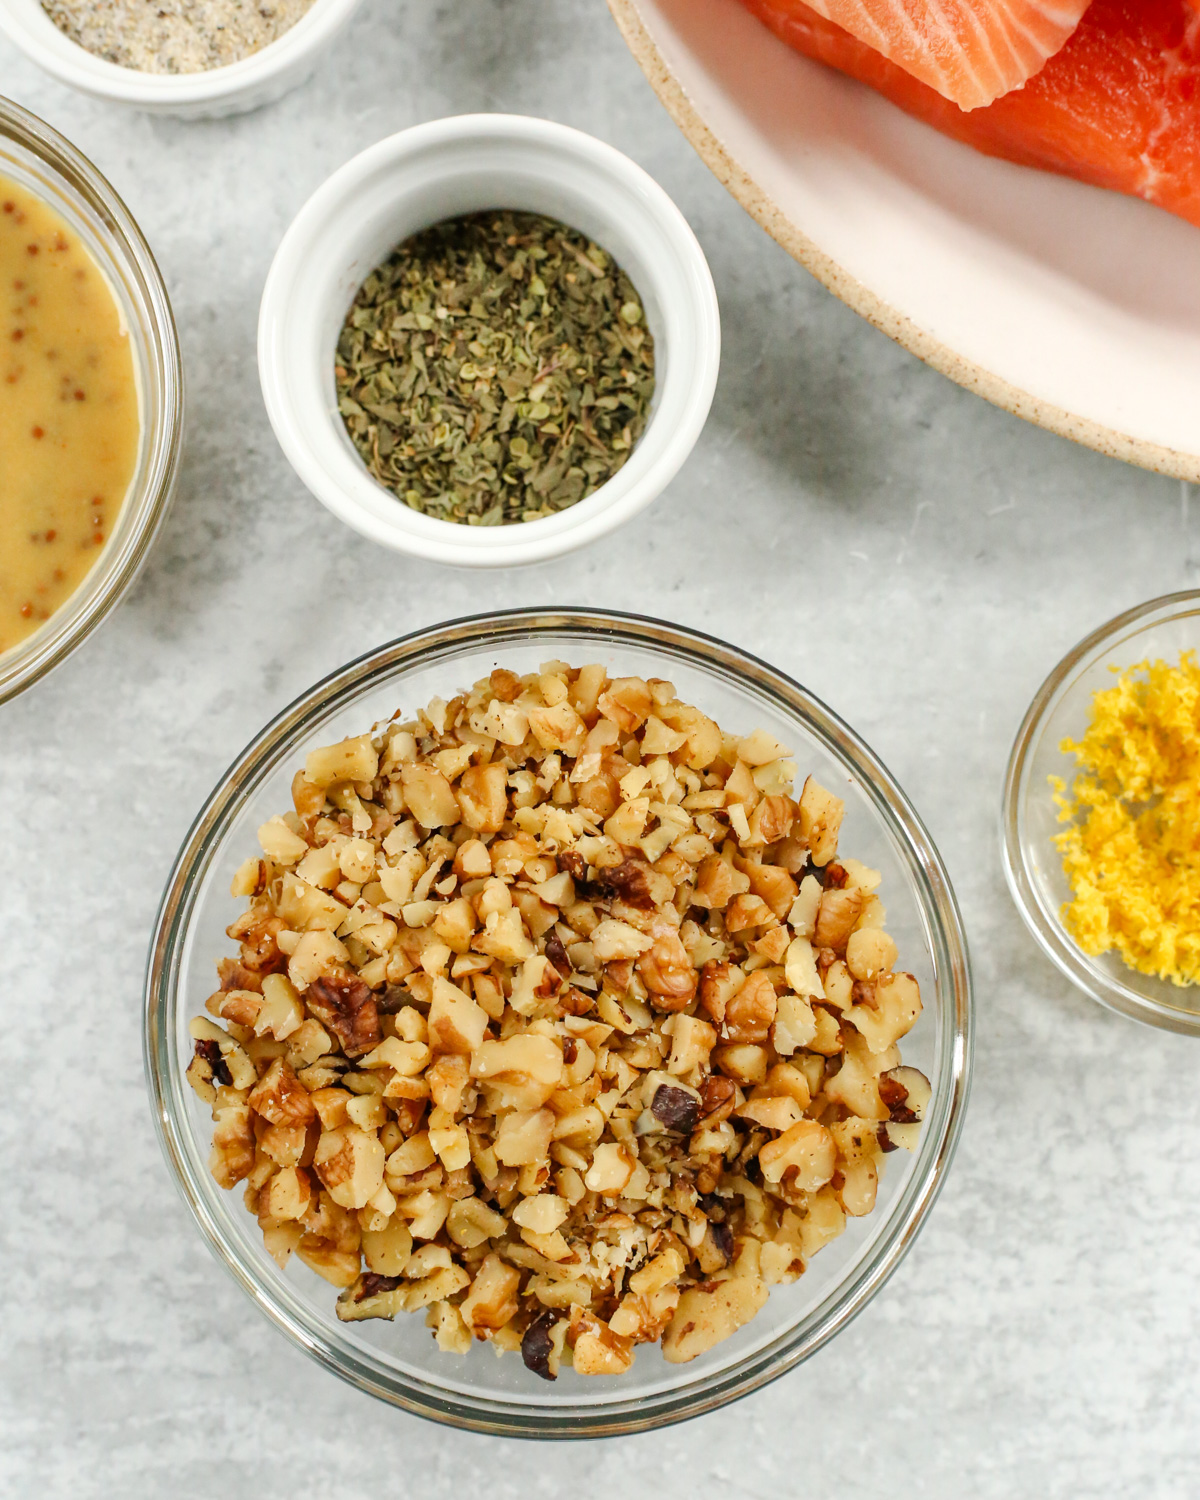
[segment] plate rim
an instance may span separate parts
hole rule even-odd
[[[1036,396],[953,349],[888,302],[822,250],[774,200],[708,124],[677,72],[667,63],[643,15],[641,0],[607,0],[608,7],[628,48],[671,118],[716,178],[756,222],[828,290],[884,334],[950,380],[1013,415],[1099,453],[1186,482],[1200,483],[1200,453],[1194,454],[1138,438]]]

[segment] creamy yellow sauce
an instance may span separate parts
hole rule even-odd
[[[97,265],[77,235],[51,207],[19,185],[0,176],[0,652],[9,649],[31,633],[68,599],[97,561],[123,502],[137,462],[140,426],[133,356],[117,305]]]

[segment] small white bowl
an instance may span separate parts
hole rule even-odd
[[[655,181],[617,150],[572,128],[528,117],[484,114],[455,117],[415,127],[380,142],[345,164],[315,192],[286,233],[268,275],[259,316],[258,358],[265,405],[277,437],[294,469],[316,498],[348,525],[382,544],[442,564],[484,567],[530,563],[568,552],[612,530],[655,498],[679,469],[703,427],[715,388],[721,343],[716,295],[706,259],[682,214]],[[403,240],[438,221],[470,212],[499,207],[547,214],[581,231],[614,256],[638,289],[655,343],[656,387],[647,427],[624,466],[593,493],[557,515],[523,523],[480,528],[434,519],[409,508],[371,476],[351,442],[337,408],[334,371],[336,344],[347,312],[365,277]]]
[[[302,18],[276,41],[235,64],[190,74],[153,74],[122,67],[94,55],[60,32],[38,0],[0,0],[0,31],[42,69],[60,81],[90,95],[152,112],[190,118],[215,118],[245,112],[278,99],[309,77],[335,34],[348,22],[362,0],[316,0]]]

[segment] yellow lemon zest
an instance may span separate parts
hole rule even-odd
[[[1076,757],[1077,767],[1069,796],[1061,778],[1050,777],[1060,821],[1071,825],[1054,837],[1074,899],[1062,906],[1063,921],[1083,951],[1093,956],[1114,950],[1133,969],[1183,986],[1200,982],[1200,666],[1191,650],[1174,667],[1161,660],[1144,661],[1119,674],[1115,686],[1093,694],[1091,723],[1081,740],[1063,739],[1059,749]]]

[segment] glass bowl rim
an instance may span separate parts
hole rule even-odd
[[[1160,1003],[1090,965],[1059,923],[1046,916],[1030,872],[1031,850],[1022,833],[1022,814],[1029,792],[1028,762],[1033,749],[1063,695],[1080,671],[1117,642],[1134,638],[1143,631],[1200,612],[1200,590],[1184,590],[1160,596],[1130,608],[1101,624],[1072,647],[1049,673],[1033,697],[1018,730],[1006,768],[1001,805],[1001,847],[1004,872],[1012,899],[1039,948],[1076,987],[1107,1009],[1143,1023],[1182,1034],[1200,1036],[1200,1012],[1191,1013]]]
[[[647,616],[623,612],[567,607],[522,608],[460,618],[396,638],[333,670],[273,717],[230,765],[200,810],[175,859],[150,940],[144,995],[144,1063],[159,1143],[175,1184],[214,1256],[267,1318],[311,1357],[357,1388],[403,1409],[457,1428],[507,1437],[589,1438],[650,1430],[713,1410],[774,1380],[821,1348],[858,1313],[890,1277],[909,1248],[941,1188],[960,1135],[969,1089],[973,1033],[970,965],[965,931],[942,859],[918,815],[882,763],[834,712],[777,668],[712,636]],[[931,939],[937,998],[944,1026],[940,1058],[942,1085],[925,1118],[936,1129],[921,1150],[925,1168],[913,1172],[874,1248],[807,1318],[808,1334],[794,1327],[734,1365],[674,1390],[629,1401],[546,1409],[463,1394],[383,1371],[310,1330],[230,1247],[192,1181],[205,1167],[189,1155],[187,1134],[174,1119],[170,1089],[182,1087],[174,1036],[163,1022],[175,1003],[180,955],[208,852],[236,814],[242,793],[290,740],[293,744],[312,722],[361,693],[373,680],[462,646],[478,647],[563,633],[609,640],[673,654],[697,668],[753,686],[802,723],[847,768],[912,864],[908,872]]]
[[[184,376],[178,332],[164,279],[151,250],[134,217],[109,181],[80,149],[41,118],[7,98],[0,96],[0,136],[13,141],[40,161],[70,191],[77,192],[100,221],[97,237],[108,242],[108,253],[124,262],[131,281],[137,285],[140,311],[146,322],[146,356],[161,390],[161,410],[157,423],[152,421],[149,392],[143,398],[143,440],[149,446],[142,485],[126,494],[124,506],[140,509],[142,515],[122,544],[107,558],[103,554],[60,608],[61,623],[27,638],[37,643],[21,663],[15,660],[26,644],[24,640],[0,655],[0,705],[17,696],[56,668],[106,619],[132,585],[146,561],[173,499],[182,455],[184,420]]]

